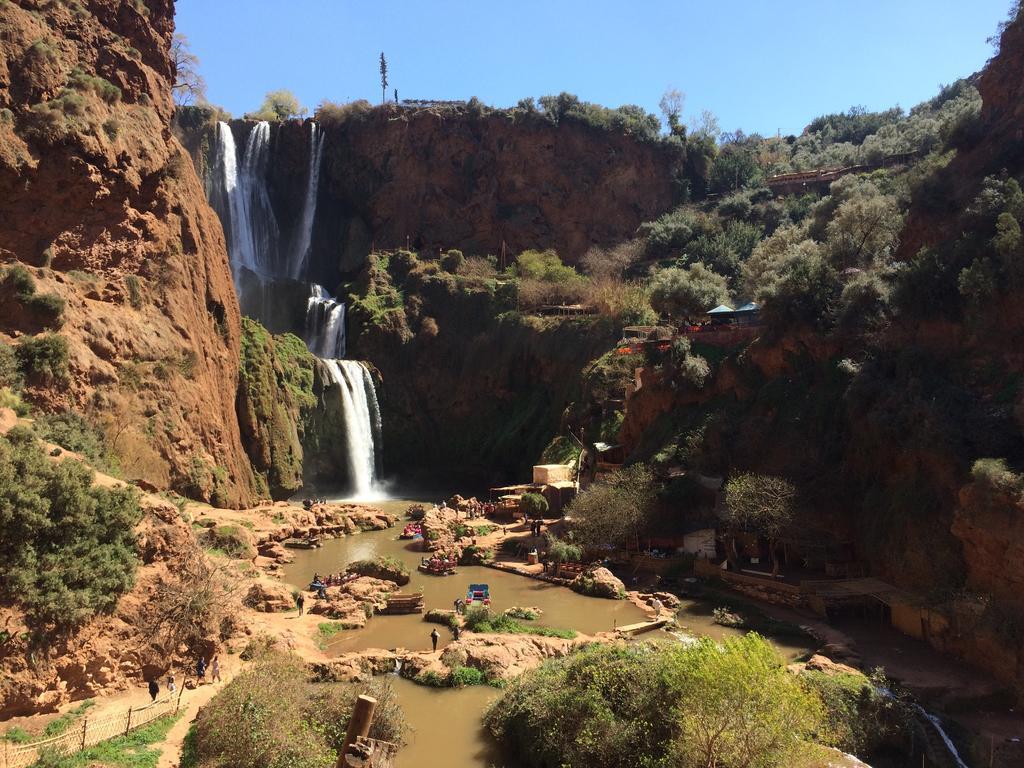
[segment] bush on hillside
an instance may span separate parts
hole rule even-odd
[[[103,432],[75,411],[68,411],[63,413],[42,415],[35,419],[35,429],[39,436],[66,449],[80,454],[102,470],[112,465],[109,447]]]
[[[56,334],[49,333],[34,337],[25,337],[19,342],[16,353],[21,371],[29,384],[47,386],[67,381],[69,377],[69,353],[66,339]]]
[[[369,737],[401,744],[406,731],[405,718],[393,689],[386,680],[373,679],[366,683],[352,684],[311,683],[306,666],[298,657],[278,652],[270,652],[263,655],[226,685],[199,713],[187,739],[182,760],[182,768],[216,768],[222,766],[248,766],[252,768],[321,768],[333,764],[342,745],[355,698],[360,694],[370,695],[378,701]]]
[[[822,708],[816,697],[805,691],[767,641],[753,634],[718,644],[705,637],[691,645],[592,646],[566,658],[552,661],[512,681],[486,714],[485,723],[510,756],[524,766],[585,765],[594,768],[623,768],[627,766],[794,765],[808,749],[808,741],[822,723]]]
[[[92,486],[93,471],[75,460],[49,461],[33,433],[17,427],[0,439],[0,599],[20,605],[25,612],[27,625],[35,631],[66,631],[81,625],[98,613],[113,611],[119,597],[133,585],[136,562],[134,527],[142,517],[135,492],[127,488],[107,489]]]
[[[707,311],[728,300],[727,280],[699,262],[684,268],[671,268],[657,271],[651,280],[651,303],[654,309],[677,320],[683,320],[689,318],[703,318]]]
[[[442,268],[447,272],[453,274],[459,273],[467,262],[461,250],[453,249],[448,251],[442,256],[440,260]]]
[[[256,555],[256,550],[251,535],[246,529],[236,525],[217,525],[205,530],[201,538],[204,546],[223,553],[229,557],[237,559],[250,559]]]

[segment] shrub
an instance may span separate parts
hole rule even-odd
[[[527,517],[535,519],[541,518],[548,512],[549,504],[543,495],[536,493],[527,493],[522,496],[520,503],[520,509]]]
[[[67,381],[69,377],[69,355],[67,341],[61,336],[50,333],[37,336],[23,338],[19,343],[16,353],[20,368],[28,383],[47,386]]]
[[[137,310],[141,308],[143,304],[140,279],[134,275],[127,275],[125,281],[130,305]]]
[[[363,120],[371,114],[373,107],[367,100],[356,100],[356,101],[343,104],[339,104],[328,101],[322,102],[316,109],[314,115],[315,120],[325,128],[342,125],[347,122]]]
[[[207,529],[202,536],[203,545],[224,553],[229,557],[239,559],[250,559],[257,554],[250,535],[245,529],[235,525],[219,525]]]
[[[0,597],[23,607],[29,627],[37,631],[63,631],[80,625],[96,614],[112,611],[119,597],[133,584],[136,564],[135,537],[133,529],[142,517],[136,493],[130,488],[106,489],[92,486],[93,474],[84,464],[69,460],[50,462],[32,432],[17,427],[0,439]]]
[[[975,461],[971,469],[972,480],[978,485],[980,489],[990,494],[998,494],[1019,497],[1024,490],[1024,476],[1009,469],[1004,459],[988,458],[983,458]]]
[[[39,436],[68,450],[81,454],[93,464],[102,468],[109,466],[109,450],[104,433],[76,412],[69,411],[63,413],[42,415],[35,420],[35,428]]]
[[[482,670],[473,667],[457,666],[451,669],[450,679],[452,687],[461,687],[486,684],[488,679]]]
[[[4,343],[0,343],[0,387],[19,387],[22,382],[22,375],[15,347]]]
[[[637,765],[703,766],[708,765],[796,765],[822,720],[821,708],[815,696],[806,692],[766,641],[754,634],[725,641],[721,646],[705,637],[688,646],[644,644],[625,646],[594,645],[563,659],[554,660],[512,681],[486,714],[485,723],[513,760],[525,766],[574,765],[608,768]]]
[[[453,249],[444,254],[441,259],[441,266],[447,272],[454,274],[460,272],[466,262],[465,258],[462,251]]]
[[[319,768],[333,764],[342,745],[355,698],[360,694],[372,695],[378,702],[369,737],[402,744],[405,732],[404,717],[393,689],[386,681],[375,679],[367,683],[339,685],[309,682],[306,667],[298,657],[271,651],[259,659],[225,686],[201,711],[196,719],[182,763],[185,768],[201,768],[230,765],[257,768]]]

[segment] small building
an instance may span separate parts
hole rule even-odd
[[[713,324],[718,325],[750,325],[759,322],[760,305],[754,302],[749,302],[735,309],[725,304],[719,305],[706,313]]]
[[[573,467],[568,464],[549,464],[545,465],[535,465],[533,468],[533,483],[543,485],[572,479]]]

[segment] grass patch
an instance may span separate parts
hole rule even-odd
[[[465,627],[471,631],[479,633],[494,633],[525,634],[568,639],[573,639],[578,635],[574,630],[532,626],[524,625],[511,616],[504,614],[492,617],[487,609],[481,608],[471,608],[465,615]]]
[[[450,683],[452,687],[461,687],[477,685],[483,685],[487,683],[487,675],[481,670],[473,667],[457,666],[452,668],[450,678]]]
[[[162,749],[151,747],[165,739],[169,731],[181,714],[158,719],[149,724],[130,733],[95,745],[73,755],[63,756],[43,753],[36,765],[45,768],[83,768],[99,764],[112,768],[156,768]]]
[[[344,622],[339,621],[337,622],[323,622],[318,624],[317,629],[316,641],[317,647],[321,650],[325,650],[333,638],[344,630],[357,629],[360,627]]]
[[[94,700],[90,699],[82,702],[81,704],[47,724],[42,733],[43,738],[55,737],[65,732],[86,712],[95,704]]]

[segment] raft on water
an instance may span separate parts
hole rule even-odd
[[[388,597],[385,608],[378,612],[387,615],[422,613],[424,609],[424,599],[422,593],[410,594],[395,593]]]
[[[314,536],[305,539],[295,538],[286,539],[282,542],[283,546],[290,548],[303,549],[312,549],[319,548],[322,544],[322,539],[318,536]]]
[[[433,575],[454,575],[456,572],[456,561],[452,560],[442,560],[435,558],[423,558],[418,567],[419,571]]]

